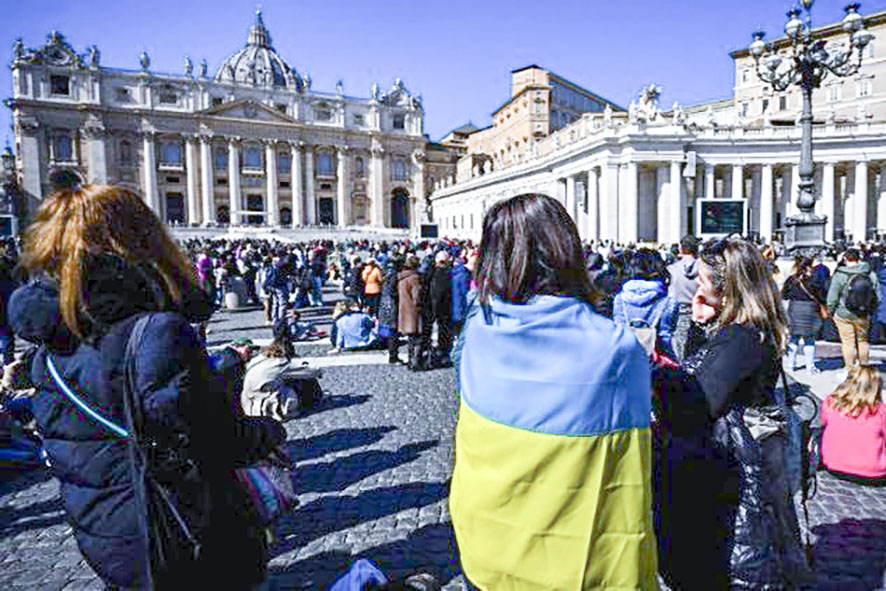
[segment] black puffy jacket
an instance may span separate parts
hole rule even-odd
[[[82,342],[69,332],[60,316],[57,290],[48,280],[33,280],[16,291],[10,299],[10,321],[18,336],[41,345],[31,365],[31,378],[38,389],[33,401],[34,413],[45,440],[55,476],[59,479],[64,507],[83,557],[107,584],[136,588],[144,587],[147,551],[142,542],[143,511],[135,501],[126,442],[77,409],[54,383],[46,368],[49,355],[68,385],[95,410],[118,425],[126,426],[123,403],[124,354],[132,327],[142,314],[153,311],[135,361],[135,390],[143,405],[145,430],[160,437],[184,433],[190,441],[190,453],[199,463],[210,501],[184,508],[186,514],[205,518],[204,546],[199,563],[184,566],[185,571],[218,584],[219,588],[246,588],[262,580],[265,568],[263,539],[242,512],[242,499],[234,495],[232,468],[262,455],[286,434],[274,424],[238,420],[224,402],[224,382],[211,375],[207,355],[190,324],[206,318],[211,310],[208,300],[199,289],[187,290],[183,307],[173,310],[157,277],[148,271],[133,268],[115,257],[100,257],[87,263],[85,288],[89,335]],[[242,558],[232,563],[224,557],[234,554]]]

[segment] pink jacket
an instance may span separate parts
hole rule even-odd
[[[823,428],[821,448],[822,462],[826,468],[846,474],[868,478],[879,478],[886,477],[886,404],[879,404],[875,413],[864,411],[857,417],[853,418],[834,410],[831,405],[832,397],[828,397],[821,408],[821,421]]]

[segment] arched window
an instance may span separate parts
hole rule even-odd
[[[328,152],[319,152],[317,160],[317,175],[325,177],[335,177],[334,162],[332,154]]]
[[[263,166],[262,150],[256,146],[250,146],[246,148],[244,156],[244,165],[249,168],[262,168]]]
[[[180,165],[182,160],[182,155],[181,144],[177,141],[168,141],[163,143],[161,153],[161,162],[167,164]]]
[[[229,207],[224,205],[220,205],[217,209],[217,216],[216,218],[219,223],[226,224],[230,224],[230,212]]]
[[[355,161],[355,170],[357,178],[362,178],[365,176],[365,172],[364,161],[362,157],[357,157]]]
[[[280,218],[280,223],[283,225],[290,225],[292,222],[292,212],[290,208],[286,207],[282,207],[279,212]]]
[[[55,143],[55,158],[59,161],[68,161],[73,160],[73,143],[70,135],[65,134],[57,136]]]
[[[120,165],[125,166],[130,166],[134,163],[134,159],[132,145],[130,141],[126,140],[122,140],[119,145],[119,161]]]
[[[408,168],[407,163],[405,158],[400,157],[394,159],[393,164],[393,176],[392,174],[394,180],[408,180]]]

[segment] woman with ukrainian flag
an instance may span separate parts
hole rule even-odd
[[[494,205],[484,218],[476,297],[469,310],[455,355],[461,401],[456,436],[456,458],[450,498],[450,509],[464,573],[472,584],[484,590],[657,589],[657,563],[651,500],[650,362],[631,331],[596,313],[592,289],[585,273],[579,234],[565,208],[551,197],[525,193]]]

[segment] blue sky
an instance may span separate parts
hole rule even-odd
[[[376,0],[264,0],[260,4],[276,50],[300,73],[310,72],[314,90],[333,91],[337,79],[343,79],[345,94],[366,98],[374,81],[386,90],[399,76],[411,91],[422,95],[426,115],[425,131],[435,140],[468,120],[481,127],[490,124],[490,113],[509,97],[509,70],[535,63],[624,106],[650,81],[663,87],[662,105],[669,107],[675,100],[684,105],[731,96],[734,76],[729,51],[749,45],[751,32],[762,27],[772,38],[782,31],[790,0],[637,0],[617,2],[600,0],[503,1],[499,0]],[[147,51],[156,71],[183,72],[183,57],[190,56],[196,65],[206,57],[212,74],[226,57],[244,45],[258,2],[234,0],[156,0],[150,3],[127,0],[0,0],[0,60],[9,65],[14,39],[22,37],[27,47],[40,46],[53,28],[63,33],[79,53],[95,43],[101,51],[103,65],[136,69],[140,51]],[[821,25],[841,19],[846,0],[817,0],[814,9],[814,24]],[[0,69],[0,96],[11,96],[11,73],[8,67]],[[0,108],[1,141],[11,136],[9,110]],[[886,8],[886,0],[862,3],[863,16]]]

